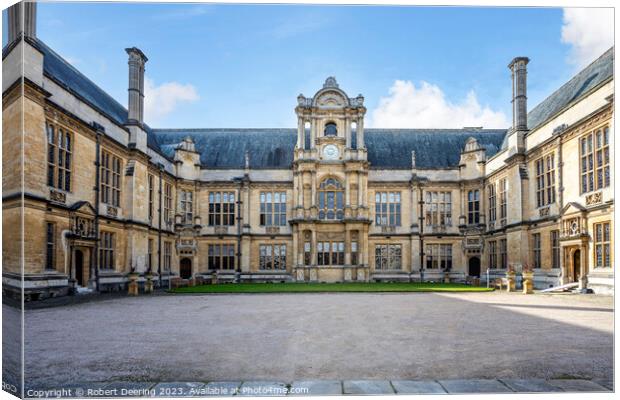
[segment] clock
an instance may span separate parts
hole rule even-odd
[[[326,145],[323,149],[323,157],[326,159],[333,160],[338,159],[339,155],[339,150],[337,146],[333,144],[328,144],[330,145]]]

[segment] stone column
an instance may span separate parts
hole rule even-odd
[[[317,181],[316,183],[317,177],[317,175],[315,170],[314,169],[311,173],[311,200],[312,207],[316,207]]]
[[[365,148],[364,133],[364,117],[360,116],[357,121],[357,125],[356,129],[357,133],[357,148],[360,149]]]
[[[346,228],[345,233],[345,265],[351,265],[351,233],[350,229]]]
[[[345,207],[349,207],[351,206],[350,197],[350,172],[346,171],[345,172]]]
[[[299,234],[298,225],[294,225],[292,230],[293,238],[293,262],[292,264],[293,268],[297,267],[299,263],[298,260],[299,253],[298,247],[299,249],[298,241],[299,243]]]
[[[350,150],[351,146],[351,124],[350,117],[346,116],[348,117],[345,117],[345,136],[346,144],[345,148]]]
[[[357,204],[358,208],[362,207],[363,202],[362,201],[362,191],[363,193],[362,186],[362,180],[361,171],[357,171],[358,190],[357,194],[358,194]]]
[[[305,128],[304,120],[300,115],[298,118],[298,134],[296,147],[299,149],[303,148],[304,144]]]
[[[316,117],[312,117],[311,128],[311,139],[310,148],[313,149],[316,147],[317,129],[317,119]]]
[[[317,263],[317,237],[316,230],[313,229],[311,232],[311,265],[316,267]]]

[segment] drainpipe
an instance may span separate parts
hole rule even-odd
[[[420,248],[419,252],[420,260],[420,281],[424,283],[424,241],[423,237],[424,229],[424,205],[422,185],[420,182],[419,187],[420,196],[419,194],[419,228]]]
[[[243,187],[244,178],[235,178],[239,183],[238,187],[238,191],[236,203],[236,207],[237,239],[237,247],[236,258],[237,266],[235,276],[235,282],[240,284],[241,280],[241,259],[242,253],[241,249],[242,239],[242,221],[243,219],[241,211],[242,202],[241,199],[241,195]]]
[[[161,264],[162,258],[161,260],[162,240],[162,198],[163,170],[163,166],[160,162],[158,165],[159,171],[159,206],[158,211],[159,215],[158,228],[158,266],[159,286],[161,290],[163,284]]]
[[[101,143],[101,135],[104,128],[100,125],[94,122],[92,123],[96,130],[96,154],[95,165],[96,169],[95,178],[95,218],[94,222],[95,228],[95,240],[94,255],[95,283],[96,291],[100,293],[99,270],[99,243],[100,237],[99,232],[100,186],[100,169]]]

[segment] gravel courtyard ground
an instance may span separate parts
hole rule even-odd
[[[453,294],[439,293],[374,294],[166,295],[150,297],[120,298],[67,306],[26,311],[25,361],[28,386],[59,385],[71,382],[107,382],[120,380],[174,382],[183,381],[343,379],[379,379],[562,378],[611,379],[613,375],[613,298],[588,295],[525,295],[493,292]],[[5,305],[4,312],[17,315],[18,311]]]

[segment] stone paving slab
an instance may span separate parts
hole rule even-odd
[[[242,396],[286,396],[288,391],[286,383],[281,382],[263,381],[249,381],[242,384],[237,395]]]
[[[201,389],[207,385],[201,382],[167,382],[165,383],[160,383],[154,386],[152,390],[155,396],[166,397],[177,397],[200,396],[202,395]]]
[[[393,380],[391,382],[397,394],[445,394],[446,390],[436,381],[423,381],[401,380]]]
[[[469,379],[465,380],[440,380],[439,383],[446,389],[448,393],[498,393],[513,392],[507,386],[497,380],[475,379]]]
[[[516,392],[528,393],[551,392],[562,392],[562,389],[559,388],[550,384],[546,381],[542,379],[501,379],[502,382],[511,389]]]
[[[237,394],[242,383],[241,381],[221,381],[217,382],[210,382],[201,389],[201,396],[231,396]]]
[[[306,381],[294,381],[291,386],[291,390],[290,395],[297,396],[312,395],[310,396],[333,395],[343,395],[343,389],[342,382],[338,380],[308,380]]]
[[[579,379],[556,379],[554,380],[549,380],[548,383],[552,385],[560,388],[566,392],[606,392],[610,390],[592,381]]]
[[[395,394],[394,390],[389,381],[373,380],[348,380],[343,382],[343,393],[346,394]]]
[[[613,379],[595,379],[593,381],[606,388],[612,391],[613,391],[614,386],[614,382]]]

